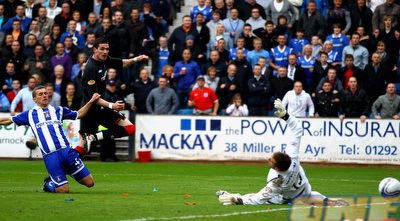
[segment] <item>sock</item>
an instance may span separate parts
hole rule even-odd
[[[76,146],[74,149],[80,156],[81,157],[87,154],[86,153],[86,152],[84,148],[79,146]]]
[[[56,187],[56,184],[51,180],[49,180],[49,181],[45,183],[45,186],[49,189],[54,193],[57,191],[55,191]]]

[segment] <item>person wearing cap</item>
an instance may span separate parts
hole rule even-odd
[[[219,104],[218,98],[213,90],[204,86],[205,82],[205,79],[203,75],[201,75],[197,77],[197,83],[198,87],[191,92],[189,97],[188,106],[194,108],[193,113],[193,114],[198,115],[209,115],[216,116],[218,112]]]

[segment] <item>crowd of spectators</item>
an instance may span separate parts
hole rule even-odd
[[[110,45],[110,56],[124,58],[147,54],[151,59],[151,69],[146,69],[144,63],[137,63],[127,70],[109,70],[107,78],[107,97],[111,102],[117,99],[125,99],[129,110],[135,113],[166,114],[177,113],[190,109],[190,113],[199,114],[244,116],[266,116],[272,112],[273,99],[282,99],[290,114],[300,117],[354,117],[364,120],[369,117],[399,119],[400,99],[396,93],[396,84],[400,82],[398,66],[400,38],[400,3],[393,0],[380,1],[352,0],[264,0],[198,0],[188,15],[183,16],[179,27],[169,30],[182,1],[168,0],[68,0],[63,1],[43,0],[0,0],[0,102],[0,111],[14,113],[26,109],[30,104],[25,99],[36,85],[45,85],[54,103],[77,109],[82,94],[81,81],[86,59],[92,55],[93,42],[98,36],[107,38]]]

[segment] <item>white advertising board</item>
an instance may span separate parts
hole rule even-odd
[[[151,150],[151,159],[192,160],[205,160],[220,161],[237,160],[241,161],[258,160],[266,160],[274,151],[284,151],[290,141],[287,127],[283,120],[271,117],[230,117],[192,116],[176,115],[170,116],[136,115],[135,155],[138,159],[138,151],[144,151]],[[379,120],[369,119],[363,124],[357,119],[347,119],[342,122],[338,119],[314,118],[302,118],[303,134],[300,151],[300,161],[305,162],[354,163],[367,164],[400,164],[399,153],[400,120]]]

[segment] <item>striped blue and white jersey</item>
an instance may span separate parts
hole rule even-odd
[[[41,108],[38,106],[36,106],[31,110],[23,112],[20,114],[11,118],[13,122],[19,126],[24,125],[29,125],[31,128],[36,138],[42,153],[44,155],[51,153],[62,148],[72,147],[64,132],[62,126],[62,121],[65,119],[76,120],[78,117],[78,113],[67,108],[58,106],[54,107],[50,105],[46,108]]]

